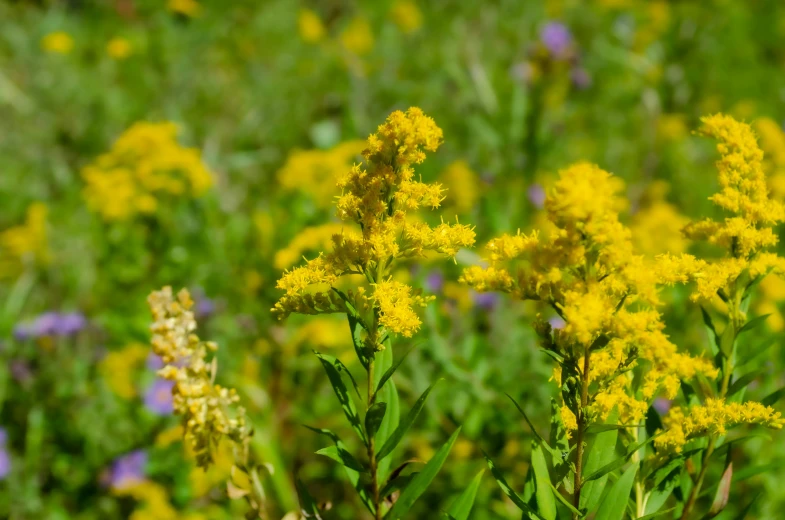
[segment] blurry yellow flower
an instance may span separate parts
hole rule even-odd
[[[156,213],[161,197],[199,197],[213,184],[212,175],[203,162],[198,149],[182,147],[176,140],[177,126],[172,122],[158,123],[141,122],[135,124],[117,139],[109,152],[102,155],[83,168],[82,173],[86,186],[83,193],[89,208],[98,213],[107,221],[127,220],[138,214],[151,214]]]
[[[121,60],[126,58],[131,55],[132,49],[130,41],[124,38],[116,37],[108,42],[106,49],[108,55],[117,60]]]
[[[481,194],[481,188],[477,174],[471,169],[466,161],[459,160],[450,164],[439,177],[439,181],[443,184],[446,189],[451,204],[447,209],[453,208],[460,216],[469,213],[474,207]]]
[[[330,223],[317,226],[307,227],[291,241],[287,247],[278,251],[275,255],[273,264],[276,269],[281,270],[291,267],[300,262],[305,252],[313,252],[320,253],[329,249],[333,242],[333,235],[339,235],[346,227],[345,223]]]
[[[132,343],[119,350],[113,351],[106,354],[99,364],[99,371],[102,375],[104,381],[115,394],[124,399],[133,399],[137,394],[136,382],[137,372],[149,355],[149,348],[142,344]]]
[[[48,34],[41,40],[41,45],[44,50],[51,53],[63,54],[67,54],[71,52],[74,46],[73,38],[67,33],[62,31],[59,31]]]
[[[284,353],[287,355],[296,355],[301,346],[306,345],[313,349],[326,350],[331,351],[331,354],[339,356],[340,350],[352,346],[349,342],[349,330],[346,324],[345,320],[338,320],[327,317],[318,317],[299,325],[296,332],[288,342],[284,345]]]
[[[410,33],[415,31],[421,27],[423,22],[423,17],[420,10],[414,1],[410,0],[396,0],[391,9],[390,15],[395,23],[404,33]]]
[[[298,16],[298,28],[301,38],[307,43],[316,43],[322,40],[326,34],[326,30],[322,21],[318,14],[312,10],[308,9],[300,9]]]
[[[374,36],[370,24],[366,18],[359,16],[352,19],[340,35],[340,40],[343,46],[349,51],[359,56],[367,55],[373,49],[374,43]]]
[[[188,17],[195,17],[201,12],[201,5],[195,0],[168,0],[168,9],[172,12]]]
[[[182,440],[184,433],[182,425],[178,425],[163,431],[157,435],[154,441],[155,446],[160,447],[165,447]]]
[[[0,232],[0,279],[13,277],[18,275],[26,265],[36,265],[41,266],[49,264],[51,260],[48,243],[47,222],[48,207],[42,203],[33,203],[28,208],[25,223]]]
[[[681,140],[688,135],[687,119],[685,114],[663,114],[657,119],[656,128],[657,138],[665,142],[676,142]]]
[[[766,321],[769,328],[775,332],[779,332],[785,329],[785,319],[779,308],[779,304],[785,300],[785,281],[782,277],[771,274],[767,276],[760,282],[759,287],[760,297],[757,301],[756,308],[757,315],[771,314]]]
[[[690,242],[683,236],[682,229],[690,220],[681,214],[676,207],[665,200],[665,196],[669,189],[668,184],[663,181],[655,181],[648,188],[641,201],[639,209],[633,217],[630,228],[632,233],[633,242],[639,252],[651,258],[664,253],[680,254],[686,251]]]
[[[768,118],[761,118],[756,121],[754,127],[759,137],[760,145],[765,153],[764,160],[764,168],[768,175],[768,184],[772,197],[779,200],[785,199],[785,132],[780,124]]]
[[[114,493],[121,496],[130,496],[143,504],[133,512],[128,520],[178,520],[178,512],[173,507],[169,501],[169,497],[165,488],[159,484],[149,480],[144,480],[140,482],[114,490]]]
[[[195,497],[202,497],[206,495],[216,486],[224,484],[231,474],[231,469],[234,463],[231,444],[226,442],[222,442],[215,451],[215,458],[214,465],[206,470],[198,466],[193,467],[189,474],[189,480],[192,492]]]
[[[299,191],[311,197],[318,208],[327,208],[333,203],[336,192],[336,182],[351,166],[365,147],[365,142],[357,140],[344,142],[328,150],[293,150],[289,155],[285,163],[277,174],[279,184],[287,191]]]

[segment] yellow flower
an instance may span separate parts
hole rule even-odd
[[[157,210],[162,197],[199,197],[213,184],[212,175],[202,161],[198,150],[181,146],[176,139],[177,127],[173,122],[162,123],[137,123],[120,136],[110,150],[83,168],[82,175],[86,183],[83,194],[89,208],[98,213],[107,221],[127,220],[139,214],[154,214]]]
[[[421,27],[423,22],[422,13],[414,1],[410,0],[396,0],[391,9],[390,15],[398,27],[405,33],[410,33],[415,31]]]
[[[336,183],[342,191],[336,202],[338,216],[343,220],[354,224],[360,232],[345,229],[332,235],[332,250],[284,274],[278,281],[277,288],[286,292],[272,310],[281,320],[292,313],[314,314],[329,313],[346,313],[350,307],[360,314],[370,313],[368,329],[373,336],[368,340],[377,350],[383,329],[410,337],[421,324],[414,309],[423,305],[428,300],[413,292],[410,287],[390,278],[395,261],[423,256],[429,251],[453,257],[460,248],[474,244],[474,231],[466,225],[443,223],[433,228],[418,220],[409,218],[409,213],[422,207],[438,208],[442,199],[440,186],[415,181],[413,166],[423,162],[426,151],[435,151],[442,142],[442,130],[418,108],[411,108],[406,112],[396,111],[369,137],[364,151],[365,165],[354,165]],[[369,284],[344,294],[336,287],[340,279],[362,276]]]
[[[131,55],[132,51],[131,42],[124,38],[114,37],[108,43],[106,49],[107,54],[114,59],[118,60],[122,60]]]
[[[439,181],[444,185],[449,195],[452,207],[457,214],[462,215],[466,214],[473,210],[481,194],[481,187],[476,173],[471,169],[466,161],[459,160],[450,164],[439,177]]]
[[[656,129],[658,138],[663,141],[670,142],[678,142],[688,135],[688,129],[685,114],[662,114],[657,120],[657,125]]]
[[[665,431],[654,440],[655,447],[660,451],[680,453],[685,445],[690,439],[704,435],[724,435],[728,428],[742,424],[758,424],[775,429],[781,429],[785,423],[780,413],[775,411],[771,408],[756,402],[736,403],[728,403],[720,399],[707,398],[705,405],[697,405],[689,407],[686,411],[680,407],[672,408],[662,421]]]
[[[201,5],[195,0],[168,0],[168,8],[171,12],[192,18],[198,16],[201,10]]]
[[[144,344],[132,343],[119,350],[110,352],[106,354],[99,364],[99,371],[102,375],[104,381],[115,394],[124,399],[129,400],[137,396],[136,376],[137,372],[148,356],[149,350]]]
[[[340,35],[341,44],[350,52],[359,56],[364,56],[372,51],[374,44],[374,36],[370,24],[367,19],[361,16],[357,16],[351,20]]]
[[[47,223],[48,207],[42,203],[33,203],[28,208],[25,223],[0,232],[0,279],[4,278],[15,277],[23,270],[26,265],[41,266],[49,265],[51,258],[48,242]]]
[[[196,323],[191,309],[193,302],[187,290],[181,290],[175,299],[169,286],[148,296],[148,301],[153,317],[151,344],[156,355],[160,356],[165,365],[158,373],[163,378],[174,381],[173,396],[174,412],[181,416],[186,439],[194,453],[198,466],[206,468],[214,462],[215,446],[221,439],[227,438],[240,446],[246,442],[250,434],[243,408],[235,405],[240,400],[235,390],[214,383],[216,364],[208,361],[208,352],[216,352],[217,344],[210,342],[202,342],[195,333]],[[234,417],[229,415],[231,409]]]
[[[130,520],[177,520],[178,514],[169,501],[169,497],[165,488],[159,484],[149,480],[144,480],[140,482],[114,490],[112,491],[119,496],[130,496],[142,503],[142,506],[135,510],[128,519]]]
[[[334,235],[340,235],[346,226],[341,223],[329,223],[323,225],[310,227],[306,228],[292,240],[286,248],[278,251],[275,255],[273,264],[276,269],[286,269],[299,262],[305,252],[309,251],[322,252],[332,244]]]
[[[360,140],[343,142],[329,150],[293,150],[282,167],[277,174],[279,184],[285,191],[299,191],[309,196],[319,208],[327,208],[334,202],[335,186],[338,178],[348,170],[365,147],[365,142]]]
[[[326,31],[321,19],[317,13],[309,9],[300,9],[298,15],[298,28],[301,38],[307,43],[317,43],[325,37]]]
[[[665,195],[670,188],[664,181],[655,181],[648,189],[641,202],[641,206],[632,219],[631,226],[632,237],[636,250],[649,257],[665,253],[678,254],[684,253],[689,245],[689,241],[682,235],[682,230],[689,220],[679,212],[677,208],[665,200]]]
[[[774,121],[768,118],[761,118],[755,122],[754,128],[759,136],[760,145],[765,153],[764,160],[764,170],[768,172],[768,183],[772,197],[778,200],[785,198],[785,133],[781,125]]]
[[[64,54],[68,54],[73,50],[74,42],[71,36],[67,33],[62,31],[58,31],[46,35],[41,41],[41,45],[44,50],[51,53]]]

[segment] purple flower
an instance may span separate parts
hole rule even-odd
[[[528,198],[533,205],[539,209],[543,208],[546,196],[545,190],[542,185],[538,184],[533,184],[527,189],[527,194]]]
[[[672,405],[672,401],[664,398],[658,398],[654,400],[653,406],[657,412],[661,415],[667,414],[670,409]]]
[[[11,463],[10,456],[8,452],[4,446],[0,446],[0,480],[4,480],[10,473],[11,469]]]
[[[572,45],[572,36],[568,28],[563,24],[559,22],[548,22],[542,29],[540,33],[540,39],[542,43],[553,56],[557,58],[565,58],[569,52]]]
[[[499,299],[498,293],[492,292],[486,292],[482,293],[474,291],[472,291],[471,294],[472,301],[475,307],[484,310],[488,311],[493,309],[498,303]]]
[[[557,316],[549,319],[549,325],[550,323],[552,329],[557,330],[561,329],[565,327],[566,323],[562,318]]]
[[[0,447],[4,447],[6,445],[7,441],[7,432],[4,428],[0,427]]]
[[[111,468],[108,480],[111,487],[118,489],[130,486],[143,480],[145,475],[144,471],[147,461],[147,453],[142,450],[137,450],[115,459]]]
[[[580,90],[584,90],[588,88],[592,85],[592,80],[588,73],[584,68],[580,67],[576,67],[571,70],[571,80],[574,86]]]
[[[58,312],[50,311],[42,314],[37,317],[32,321],[23,322],[16,325],[13,333],[16,338],[21,341],[43,337],[58,336],[70,336],[75,334],[82,330],[87,324],[87,320],[81,313],[77,312],[60,313]]]
[[[156,371],[160,370],[164,366],[164,362],[159,356],[152,352],[147,356],[146,362],[146,366],[149,370]]]
[[[16,381],[21,383],[30,380],[32,377],[32,371],[29,365],[26,361],[19,359],[15,359],[10,362],[9,366],[9,370],[12,376]]]
[[[426,278],[425,285],[429,292],[434,293],[441,293],[444,283],[444,276],[440,270],[432,270]]]
[[[173,402],[172,389],[175,382],[163,379],[157,378],[146,392],[144,398],[145,405],[148,410],[157,415],[165,416],[173,414]]]

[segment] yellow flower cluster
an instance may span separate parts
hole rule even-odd
[[[455,255],[459,249],[474,244],[474,231],[466,225],[443,223],[433,228],[422,222],[412,220],[406,214],[423,206],[438,207],[442,199],[442,188],[437,184],[428,184],[414,180],[414,166],[424,161],[426,151],[435,151],[442,142],[442,130],[418,108],[410,108],[407,112],[395,111],[369,138],[364,152],[365,165],[354,165],[336,184],[343,191],[337,201],[337,214],[343,220],[356,224],[361,232],[343,231],[332,236],[332,251],[284,274],[276,286],[287,293],[276,303],[273,311],[281,320],[293,312],[311,314],[347,311],[347,298],[358,311],[373,311],[373,323],[393,332],[409,336],[416,331],[420,323],[414,308],[426,303],[426,299],[413,293],[409,287],[389,280],[394,261],[423,256],[427,250],[450,256]],[[368,288],[361,287],[346,298],[334,288],[340,277],[361,274],[369,284]]]
[[[340,35],[340,41],[343,47],[350,52],[359,56],[363,56],[371,52],[374,46],[374,35],[369,21],[364,16],[357,16],[350,20]]]
[[[422,27],[423,19],[422,13],[414,1],[410,0],[396,0],[392,6],[390,12],[391,17],[397,26],[405,33],[411,33]]]
[[[785,274],[785,259],[764,250],[779,241],[773,227],[785,220],[785,205],[770,198],[763,168],[763,154],[749,125],[737,121],[729,116],[719,114],[703,118],[700,133],[718,139],[717,149],[721,156],[717,164],[721,191],[709,198],[719,207],[733,214],[722,221],[707,219],[689,224],[683,229],[688,238],[707,241],[722,247],[728,252],[724,258],[709,262],[686,255],[678,257],[668,255],[660,259],[660,274],[670,283],[695,279],[697,287],[692,299],[711,298],[718,294],[726,300],[731,297],[737,280],[745,276],[752,280],[773,271],[778,274]]]
[[[450,202],[456,213],[460,215],[464,215],[470,212],[474,208],[481,193],[481,188],[477,174],[472,170],[466,161],[458,160],[447,166],[438,179],[450,193]]]
[[[360,140],[354,140],[341,143],[329,150],[295,150],[290,153],[285,163],[277,173],[278,183],[285,191],[299,191],[309,196],[319,208],[327,208],[333,203],[336,182],[343,173],[350,168],[353,162],[365,147],[365,142]]]
[[[785,132],[780,124],[769,118],[763,118],[756,121],[754,127],[759,137],[760,145],[765,154],[764,159],[764,169],[767,173],[769,188],[772,196],[778,200],[785,198]]]
[[[197,197],[203,194],[213,183],[212,175],[202,161],[198,150],[181,146],[177,141],[177,126],[172,122],[156,123],[141,122],[134,125],[119,137],[108,153],[102,155],[83,169],[82,175],[86,182],[84,197],[89,207],[108,221],[127,220],[138,214],[154,214],[159,206],[159,198],[163,196],[188,196]]]
[[[564,422],[569,425],[606,418],[615,405],[619,410],[621,422],[635,422],[644,416],[650,400],[661,390],[671,397],[676,394],[681,379],[689,379],[699,373],[712,378],[717,373],[709,361],[680,353],[663,332],[664,326],[659,315],[652,306],[658,304],[658,286],[664,282],[651,262],[634,253],[629,230],[619,222],[618,212],[626,206],[626,201],[619,194],[623,187],[621,181],[594,165],[579,163],[560,172],[558,180],[545,201],[548,219],[556,228],[547,238],[538,233],[506,235],[491,241],[487,247],[490,265],[485,268],[474,266],[465,270],[461,280],[479,291],[504,291],[524,300],[540,300],[550,305],[566,322],[562,329],[553,331],[548,323],[541,320],[534,324],[546,347],[565,360],[555,379],[561,384],[562,368],[567,371],[564,378],[578,378],[591,385],[585,403],[570,408],[577,419]],[[627,372],[636,365],[638,358],[648,361],[639,394],[631,389]]]
[[[48,207],[42,203],[33,203],[28,208],[25,223],[0,232],[0,279],[4,278],[15,277],[23,270],[26,265],[47,265],[51,259],[48,243],[47,222]]]
[[[191,309],[193,302],[187,290],[181,290],[175,298],[170,287],[152,293],[148,299],[154,321],[151,326],[153,350],[166,365],[158,372],[161,377],[174,381],[173,400],[175,414],[182,415],[186,441],[189,440],[199,466],[206,467],[212,462],[215,448],[222,438],[226,437],[238,444],[244,444],[250,436],[243,407],[236,407],[232,418],[229,411],[234,408],[239,399],[235,390],[226,388],[214,383],[216,368],[215,357],[210,363],[207,358],[208,353],[217,350],[217,344],[210,342],[202,342],[195,333],[196,323]]]
[[[317,13],[309,9],[300,9],[298,13],[298,28],[301,38],[307,43],[317,43],[323,39],[326,35],[326,29],[321,19]]]
[[[662,452],[673,452],[680,453],[683,447],[690,439],[704,435],[724,435],[729,427],[744,424],[758,424],[777,429],[781,429],[785,423],[780,413],[771,408],[756,402],[738,403],[728,403],[723,400],[708,398],[705,404],[692,406],[686,410],[680,407],[673,407],[663,421],[665,431],[654,440],[655,447]]]
[[[118,60],[122,60],[128,57],[132,54],[132,48],[131,43],[127,39],[119,37],[114,37],[107,43],[106,52],[112,58]]]
[[[102,359],[99,365],[99,370],[105,383],[115,394],[124,399],[133,399],[137,394],[137,390],[135,378],[137,369],[143,364],[149,353],[149,348],[143,344],[132,343],[121,349],[110,352]]]
[[[198,16],[201,10],[201,5],[195,0],[169,0],[167,5],[169,10],[174,13],[191,18]]]

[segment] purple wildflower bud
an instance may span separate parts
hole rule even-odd
[[[571,80],[574,86],[580,90],[584,90],[588,88],[592,85],[592,80],[588,73],[584,68],[580,67],[576,67],[571,70]]]
[[[73,335],[84,329],[87,324],[86,318],[80,312],[70,312],[68,313],[60,314],[55,328],[58,335],[67,336]]]
[[[432,293],[441,293],[444,283],[444,276],[440,270],[432,270],[426,278],[425,284],[428,291]]]
[[[144,402],[147,409],[157,415],[164,416],[173,414],[173,402],[172,389],[174,385],[173,381],[157,378],[148,389],[144,397]]]
[[[143,480],[145,475],[144,470],[147,463],[147,453],[142,450],[137,450],[115,459],[110,472],[109,479],[109,485],[114,488],[118,489],[130,486]]]
[[[479,293],[481,292],[472,291],[471,294],[472,301],[475,307],[484,310],[489,311],[493,309],[498,303],[499,297],[498,293],[493,292],[489,292]]]
[[[206,318],[214,314],[216,310],[216,305],[215,301],[204,296],[197,299],[195,303],[195,314],[197,318]]]
[[[50,311],[42,314],[37,317],[33,324],[33,333],[34,337],[43,337],[56,335],[60,320],[60,316],[58,313]]]
[[[565,58],[569,52],[572,45],[572,36],[568,28],[563,24],[559,22],[548,22],[542,29],[540,33],[540,39],[542,43],[555,58]]]
[[[152,352],[147,356],[146,363],[146,367],[150,370],[155,371],[159,370],[163,368],[164,364],[163,360],[157,355]]]
[[[28,322],[24,322],[16,325],[13,330],[13,337],[19,341],[24,341],[32,338],[34,334],[34,330],[32,324]]]
[[[541,209],[543,208],[546,196],[545,190],[542,185],[538,184],[532,184],[527,191],[527,196],[530,201],[536,208]]]
[[[562,318],[557,316],[549,319],[549,325],[550,323],[552,329],[557,330],[561,329],[565,327],[566,323]]]
[[[657,412],[661,415],[667,414],[670,409],[672,405],[672,401],[664,398],[658,398],[654,400],[653,406]]]

